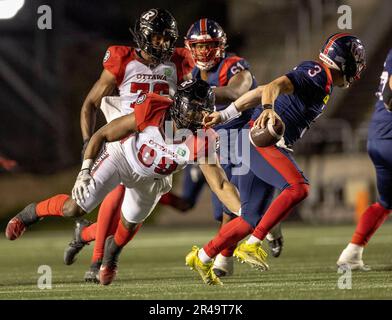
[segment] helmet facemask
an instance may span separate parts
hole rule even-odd
[[[212,90],[203,80],[198,80],[193,82],[191,86],[195,86],[190,90],[183,90],[180,88],[174,96],[174,104],[170,110],[170,115],[175,124],[178,129],[189,129],[194,133],[198,130],[204,128],[203,120],[205,115],[215,111],[215,98]],[[203,82],[201,86],[198,83]]]
[[[130,28],[130,31],[133,36],[134,40],[140,49],[150,56],[157,63],[161,63],[170,59],[174,51],[176,41],[178,37],[177,23],[168,11],[157,9],[152,9],[141,16],[135,24],[134,29]],[[154,38],[155,36],[163,37],[163,43],[158,45],[155,43]]]
[[[193,59],[197,67],[201,70],[205,70],[207,71],[214,67],[224,56],[226,46],[225,44],[225,40],[219,39],[211,39],[207,40],[186,40],[185,43],[187,48],[191,51]],[[209,48],[204,49],[204,53],[203,51],[197,48],[197,44],[202,44],[209,45]]]

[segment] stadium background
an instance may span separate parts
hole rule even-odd
[[[108,45],[133,45],[128,28],[142,12],[153,7],[163,7],[172,12],[178,22],[180,35],[177,45],[183,47],[183,38],[189,26],[200,17],[212,18],[221,24],[228,37],[229,51],[235,52],[248,60],[259,83],[265,83],[293,68],[300,61],[316,58],[321,45],[330,34],[341,31],[337,26],[339,15],[336,10],[342,3],[352,8],[352,30],[347,30],[363,40],[367,51],[367,67],[361,79],[346,91],[336,89],[324,114],[295,147],[296,158],[310,180],[312,187],[310,196],[290,218],[306,225],[296,224],[302,233],[309,224],[350,225],[344,232],[348,240],[359,213],[376,199],[374,171],[366,152],[367,125],[374,107],[376,91],[384,60],[391,45],[392,23],[389,0],[348,1],[328,0],[199,0],[132,1],[128,0],[104,1],[29,0],[12,20],[0,20],[0,109],[1,115],[0,138],[0,159],[5,166],[0,169],[0,224],[3,231],[7,220],[28,203],[45,198],[53,194],[70,192],[80,167],[80,154],[82,143],[79,124],[80,108],[85,97],[102,70],[102,59]],[[209,191],[206,187],[196,208],[184,215],[167,208],[159,207],[147,223],[160,227],[206,227],[214,230],[217,226],[212,217]],[[37,26],[37,7],[48,4],[53,10],[53,30],[40,30]],[[70,223],[53,223],[49,222],[38,228],[62,228],[70,232]],[[181,174],[175,177],[174,192],[181,193]],[[103,114],[99,114],[98,126],[104,123]],[[319,229],[327,235],[331,229]],[[334,256],[340,251],[333,249]],[[336,225],[337,234],[342,235]],[[289,234],[296,233],[291,228]],[[204,234],[205,241],[210,236]],[[6,245],[3,236],[1,242]]]
[[[81,135],[79,125],[80,109],[84,98],[102,70],[101,62],[107,47],[113,44],[133,45],[128,29],[140,13],[149,8],[162,6],[162,1],[144,1],[140,3],[127,0],[111,1],[49,1],[29,0],[12,20],[0,20],[1,39],[0,44],[0,109],[2,121],[0,132],[0,156],[17,161],[18,165],[8,172],[3,167],[0,176],[0,219],[5,219],[27,203],[58,192],[70,192],[80,164]],[[342,4],[350,5],[353,13],[351,32],[362,38],[367,50],[368,66],[361,80],[348,91],[335,90],[324,114],[294,149],[300,164],[312,183],[311,195],[298,211],[297,218],[313,223],[352,222],[367,204],[375,199],[375,184],[373,168],[365,152],[367,125],[375,100],[375,94],[382,65],[390,45],[392,26],[388,1],[377,0],[367,1],[248,0],[240,1],[167,1],[163,5],[171,11],[178,21],[180,35],[177,46],[183,46],[183,38],[189,26],[199,17],[209,17],[218,21],[226,31],[230,50],[247,58],[259,83],[264,83],[288,71],[300,61],[315,58],[321,44],[328,35],[337,31],[338,7]],[[156,224],[213,224],[210,212],[209,192],[206,187],[197,208],[185,215],[180,215],[167,208],[160,208],[160,214],[153,217]],[[40,30],[37,26],[37,8],[44,4],[50,5],[53,13],[53,30]],[[181,177],[177,176],[174,191],[181,192]],[[98,125],[103,125],[103,118],[100,114]]]

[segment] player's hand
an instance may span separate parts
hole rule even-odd
[[[207,115],[203,118],[203,122],[204,126],[208,128],[216,125],[221,123],[222,121],[222,120],[220,112],[212,112],[212,113]]]
[[[84,170],[81,170],[77,177],[75,184],[72,191],[72,197],[78,204],[86,201],[84,200],[90,196],[89,186],[90,187],[95,190],[96,184],[95,186],[95,181],[91,175],[90,170],[86,169],[82,169]]]
[[[280,118],[278,114],[276,113],[271,109],[265,109],[256,120],[254,123],[254,127],[259,128],[265,128],[268,122],[272,122],[271,123],[273,126],[275,124],[275,120],[276,118]]]

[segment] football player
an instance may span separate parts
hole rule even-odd
[[[195,66],[191,73],[193,78],[206,80],[214,89],[217,106],[217,110],[222,110],[249,90],[256,88],[257,84],[255,79],[250,70],[249,63],[243,58],[226,51],[227,45],[227,37],[223,29],[216,21],[204,17],[191,25],[185,37],[185,45],[191,51]],[[226,174],[230,179],[233,166],[235,142],[233,131],[239,131],[250,119],[254,109],[245,110],[239,117],[227,123],[219,125],[214,129],[219,130],[220,134],[224,133],[227,138],[227,143],[220,143],[220,159]],[[190,165],[185,169],[183,185],[183,198],[188,204],[189,209],[194,206],[205,183],[204,177],[197,166]],[[233,253],[235,246],[224,250],[217,256],[214,262],[214,271],[219,276],[231,275],[233,271]],[[228,213],[213,193],[212,198],[214,218],[223,224],[231,220],[233,215]],[[270,242],[278,256],[280,254],[282,238],[278,236]]]
[[[193,67],[193,61],[189,51],[184,48],[175,48],[175,43],[178,37],[177,23],[173,16],[166,9],[150,9],[142,14],[130,30],[138,47],[118,46],[109,47],[103,60],[103,71],[100,77],[88,94],[81,109],[81,129],[84,142],[84,150],[95,129],[96,114],[99,107],[102,110],[108,122],[116,118],[133,112],[136,100],[141,94],[151,92],[166,96],[173,95],[177,84],[191,77],[190,73]],[[68,266],[75,261],[75,257],[86,244],[95,240],[94,249],[90,269],[85,275],[85,281],[98,281],[97,276],[103,255],[105,238],[114,232],[120,216],[120,204],[126,188],[122,185],[118,185],[104,200],[99,210],[97,223],[92,224],[88,221],[83,219],[77,221],[74,233],[74,238],[64,252],[64,261]],[[174,195],[169,195],[170,201],[181,204]],[[111,96],[117,90],[120,96]]]
[[[371,119],[369,127],[367,147],[369,155],[375,167],[379,197],[378,201],[367,208],[359,220],[351,241],[343,251],[337,261],[338,266],[347,266],[352,270],[370,270],[370,268],[364,264],[362,257],[364,248],[370,240],[372,236],[387,218],[392,208],[392,105],[392,48],[387,56],[381,76],[381,80],[377,94],[378,98],[373,115]]]
[[[265,85],[248,92],[233,103],[226,109],[212,114],[205,118],[207,126],[218,124],[238,116],[243,111],[262,102],[262,108],[256,110],[248,127],[265,127],[268,121],[274,123],[277,116],[286,124],[284,136],[278,144],[264,148],[256,147],[250,144],[248,134],[240,135],[238,141],[240,151],[242,143],[247,143],[250,147],[250,157],[242,157],[243,164],[250,168],[247,174],[238,176],[237,184],[241,198],[241,216],[234,219],[223,226],[217,236],[201,249],[194,246],[186,258],[186,263],[199,266],[198,270],[202,270],[224,249],[229,247],[251,234],[250,238],[237,247],[234,254],[239,260],[262,270],[267,270],[266,254],[261,245],[268,232],[288,215],[294,207],[309,195],[309,182],[294,160],[292,153],[292,146],[301,137],[315,119],[321,115],[330,96],[333,86],[348,87],[358,78],[365,67],[365,52],[364,47],[358,38],[347,33],[339,33],[329,37],[322,48],[317,61],[304,61],[288,73]],[[276,187],[282,192],[272,201],[273,192]]]
[[[17,239],[29,227],[47,216],[76,217],[92,211],[104,198],[107,194],[121,182],[126,189],[121,206],[121,216],[114,234],[106,239],[103,259],[99,274],[101,284],[108,285],[113,281],[117,271],[118,258],[122,249],[133,237],[143,221],[150,215],[162,194],[166,193],[171,189],[172,173],[180,171],[190,162],[198,163],[210,187],[231,212],[239,212],[240,203],[238,191],[228,180],[216,156],[216,141],[217,135],[212,129],[204,130],[203,117],[214,111],[214,95],[209,85],[201,80],[187,80],[180,85],[172,100],[154,93],[142,94],[134,104],[135,112],[114,120],[97,131],[90,140],[85,151],[83,164],[72,191],[72,198],[64,194],[57,195],[38,203],[32,203],[15,216],[7,225],[6,235],[9,240]],[[211,284],[221,284],[213,272],[211,263],[202,273],[204,281]]]

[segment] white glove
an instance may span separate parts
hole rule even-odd
[[[89,159],[83,162],[82,168],[78,175],[74,186],[72,190],[72,197],[78,204],[81,203],[85,202],[85,199],[89,197],[90,195],[89,187],[91,187],[94,191],[96,186],[95,181],[91,175],[90,172],[93,162],[93,160]]]

